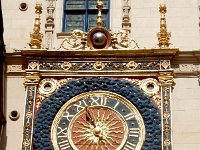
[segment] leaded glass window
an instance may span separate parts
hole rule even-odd
[[[88,29],[96,26],[97,15],[98,13],[96,6],[97,2],[97,0],[65,0],[64,7],[64,12],[63,31],[66,32],[70,32],[76,29],[79,29],[83,31],[87,31]],[[103,4],[102,17],[103,15],[103,26],[107,28],[109,28],[109,12],[110,4],[109,0],[102,0]]]

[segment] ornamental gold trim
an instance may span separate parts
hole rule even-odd
[[[49,95],[56,90],[57,86],[56,83],[57,81],[51,78],[50,79],[48,78],[44,79],[39,83],[39,88],[38,89],[40,94],[43,95]]]
[[[172,87],[175,85],[173,77],[173,72],[160,72],[160,75],[158,77],[160,83],[162,95],[162,123],[163,135],[162,146],[163,150],[171,150],[172,148],[172,129],[171,112],[171,95]]]
[[[25,109],[24,122],[23,133],[22,150],[30,150],[32,146],[32,130],[33,126],[34,110],[35,97],[36,85],[31,85],[33,86],[27,86],[26,89],[26,102]]]
[[[30,48],[35,49],[41,49],[42,45],[41,46],[42,42],[43,35],[44,34],[40,33],[40,23],[41,25],[40,20],[40,15],[42,12],[42,4],[41,4],[37,2],[35,8],[35,12],[36,14],[34,26],[33,33],[30,34],[31,40],[29,44]]]
[[[150,96],[150,97],[159,92],[160,88],[159,89],[159,84],[157,80],[152,78],[148,78],[143,80],[142,79],[141,88],[146,94]]]
[[[148,96],[149,96],[149,97],[160,110],[161,110],[161,101],[160,86],[159,82],[155,79],[153,78],[147,78],[142,80],[136,79],[131,79],[125,78],[125,80],[126,80],[137,86]]]
[[[158,41],[159,41],[158,46],[161,48],[165,48],[170,47],[168,46],[172,43],[169,42],[171,35],[171,33],[169,32],[167,32],[167,26],[165,14],[167,12],[167,8],[165,4],[160,4],[159,10],[161,15],[160,24],[160,32],[157,33]]]

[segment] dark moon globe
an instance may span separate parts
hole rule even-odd
[[[92,42],[93,42],[95,48],[103,48],[103,45],[104,47],[107,41],[106,35],[105,34],[101,32],[98,32],[94,34],[92,38]]]

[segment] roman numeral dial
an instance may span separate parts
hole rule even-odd
[[[123,97],[115,93],[104,91],[91,91],[76,96],[64,104],[57,114],[53,122],[51,130],[51,137],[54,149],[57,150],[87,150],[85,149],[94,150],[140,150],[144,141],[145,133],[145,128],[143,120],[140,114],[134,105],[127,100]]]

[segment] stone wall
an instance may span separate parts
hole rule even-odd
[[[175,81],[176,84],[173,90],[172,95],[172,119],[173,127],[172,131],[173,133],[173,137],[172,142],[173,140],[173,146],[174,150],[199,150],[200,148],[200,141],[199,143],[200,135],[200,125],[199,127],[200,117],[200,88],[199,83],[197,78],[176,78]]]

